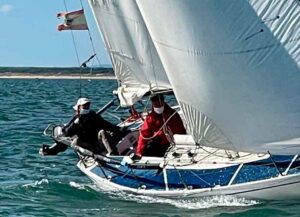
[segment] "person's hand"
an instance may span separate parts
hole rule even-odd
[[[39,150],[39,154],[43,156],[48,155],[48,151],[50,146],[48,145],[43,144],[43,145]]]
[[[79,124],[79,118],[76,118],[74,122],[74,124]]]

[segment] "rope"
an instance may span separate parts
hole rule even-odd
[[[141,132],[141,128],[140,131],[140,136],[145,140],[150,140],[157,136],[159,132],[163,129],[170,120],[176,113],[176,111],[166,120],[168,121],[165,121],[163,125],[161,127],[153,136],[149,137],[144,137]]]
[[[202,147],[200,147],[202,150],[214,156],[222,158],[229,158],[227,153],[226,150],[224,150],[227,156],[220,155],[214,154],[220,150],[221,149],[216,149],[215,151],[211,152]],[[242,156],[241,157],[238,153],[238,158],[241,158],[246,157],[252,155],[252,153],[247,153],[249,154],[246,154]]]

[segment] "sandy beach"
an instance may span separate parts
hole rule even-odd
[[[66,74],[68,75],[62,74],[53,74],[33,73],[35,74],[27,73],[0,73],[0,79],[85,79],[89,80],[96,79],[116,79],[115,76],[104,74],[96,74],[90,75],[86,74],[82,75],[78,74]]]

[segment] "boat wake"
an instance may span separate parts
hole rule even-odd
[[[132,194],[114,190],[106,190],[98,188],[96,185],[90,184],[86,184],[74,182],[69,182],[69,186],[76,189],[81,190],[85,190],[90,192],[90,188],[91,189],[100,193],[105,193],[111,198],[115,200],[120,200],[131,201],[139,203],[156,204],[165,204],[177,207],[177,208],[190,209],[205,209],[217,207],[243,207],[256,205],[261,203],[256,200],[251,200],[239,197],[231,196],[222,196],[224,195],[217,196],[197,198],[177,199],[164,198],[160,197],[139,195]],[[23,187],[39,187],[50,184],[46,178],[32,183],[23,185]]]
[[[254,205],[259,204],[259,202],[254,200],[248,200],[244,198],[239,198],[231,196],[217,196],[201,198],[185,199],[171,199],[155,197],[144,196],[130,195],[125,196],[125,198],[123,194],[123,198],[136,201],[140,203],[156,203],[167,204],[172,205],[178,208],[193,209],[205,209],[215,207],[222,207],[226,206],[227,207],[236,206],[240,207],[245,206],[250,206]]]
[[[109,191],[105,190],[104,192],[114,199],[120,199],[128,201],[132,201],[140,203],[162,204],[166,204],[174,206],[178,208],[191,209],[204,209],[216,207],[243,207],[256,205],[261,203],[257,200],[250,200],[245,198],[232,196],[223,196],[225,195],[206,197],[198,198],[176,199],[165,198],[152,196],[137,195],[129,193],[118,191]],[[94,189],[98,191],[100,190],[95,185]],[[99,191],[103,192],[103,188]]]

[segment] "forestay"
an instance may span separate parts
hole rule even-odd
[[[214,147],[255,152],[265,152],[269,150],[272,153],[284,154],[300,152],[300,43],[300,10],[299,1],[291,0],[241,0],[237,1],[219,0],[136,0],[141,12],[183,111],[187,120],[188,129],[197,143]]]
[[[144,22],[136,4],[135,0],[89,0],[89,2],[99,29],[101,33],[112,62],[115,73],[119,83],[118,94],[122,106],[129,106],[133,104],[147,92],[150,90],[162,90],[171,89],[171,87],[154,46]]]

